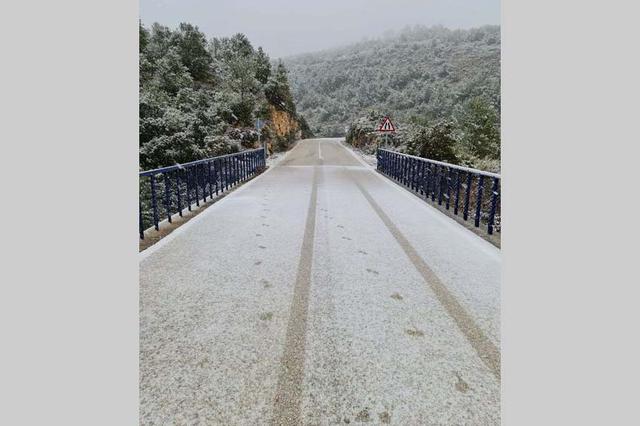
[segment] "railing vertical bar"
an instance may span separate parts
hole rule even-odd
[[[195,190],[195,196],[196,204],[199,208],[200,205],[199,200],[200,196],[199,193],[198,174],[198,166],[197,164],[192,168],[194,171],[194,180],[195,186],[194,184]]]
[[[182,212],[181,195],[180,174],[180,169],[176,169],[178,170],[175,170],[176,183],[176,187],[177,203],[179,216],[182,217]]]
[[[202,163],[200,166],[201,171],[200,176],[200,180],[202,183],[202,185],[203,203],[206,203],[207,192],[206,189],[206,181],[207,177],[206,174],[205,163]]]
[[[228,157],[224,157],[226,158],[223,158],[224,168],[224,183],[223,188],[228,191],[229,189],[229,166]]]
[[[401,180],[402,184],[406,186],[407,180],[407,172],[406,168],[407,164],[407,158],[403,156],[402,159],[402,178]]]
[[[168,173],[164,173],[165,201],[165,208],[167,216],[168,223],[172,223],[171,212],[170,186],[169,174]]]
[[[208,180],[209,186],[209,191],[210,199],[213,199],[213,191],[212,186],[213,184],[212,179],[212,175],[211,166],[212,162],[210,161],[209,161],[206,163],[207,165]]]
[[[231,156],[230,158],[229,156],[232,166],[232,177],[233,175],[232,181],[232,185],[235,186],[236,186],[237,182],[237,159],[235,156]]]
[[[186,198],[188,210],[191,211],[191,193],[190,176],[189,169],[188,167],[184,169],[185,176],[186,190]]]
[[[212,173],[212,182],[211,184],[216,188],[212,191],[214,191],[216,196],[218,195],[218,187],[217,170],[216,161],[214,158],[211,163],[213,168]]]
[[[470,193],[472,185],[473,174],[469,172],[467,172],[467,178],[465,196],[463,215],[463,218],[465,221],[468,220],[468,216],[470,199]]]
[[[156,230],[159,230],[159,222],[158,215],[157,202],[155,190],[155,175],[151,175],[150,178],[151,191],[152,201],[153,216],[154,224]]]
[[[393,180],[397,181],[398,179],[398,155],[394,153],[391,161],[393,162],[393,172],[391,175],[392,178],[393,176]]]
[[[391,153],[393,154],[390,154],[390,162],[391,172],[390,174],[391,178],[395,180],[396,172],[396,165],[395,160],[396,162],[396,157],[395,153]]]
[[[418,160],[414,159],[413,158],[412,175],[412,188],[414,192],[419,192],[418,184],[419,174],[419,164]]]
[[[479,177],[478,186],[478,190],[476,204],[475,221],[474,225],[478,228],[480,223],[481,207],[483,189],[484,175],[480,175]]]
[[[405,186],[409,186],[410,185],[409,174],[409,160],[411,160],[407,157],[405,157],[404,160],[404,174],[403,172],[404,180],[404,184]]]
[[[416,166],[417,162],[414,158],[410,158],[409,166],[409,176],[408,174],[409,180],[409,186],[412,192],[415,191],[415,184],[416,170]]]
[[[498,185],[499,181],[498,178],[493,178],[491,206],[488,225],[488,234],[493,234],[495,221],[495,216],[497,204],[498,195],[499,195],[498,189]]]
[[[145,239],[144,238],[144,222],[143,218],[142,207],[140,197],[139,200],[139,235],[141,240]]]
[[[444,191],[443,193],[443,177],[445,174],[445,168],[446,167],[443,166],[439,167],[438,180],[438,196],[437,194],[438,204],[441,205],[442,203]]]
[[[430,172],[430,164],[425,162],[424,183],[424,192],[425,200],[428,200],[429,196],[429,192]]]
[[[420,171],[419,190],[419,194],[424,196],[425,192],[425,186],[424,188],[425,180],[425,166],[426,162],[424,161],[420,161]]]
[[[449,168],[449,172],[445,179],[446,179],[447,184],[446,185],[446,192],[447,190],[446,197],[446,209],[449,210],[450,206],[451,186],[451,182],[452,178],[453,170],[450,166]]]
[[[241,182],[242,180],[242,155],[240,154],[236,154],[238,155],[233,156],[236,166],[236,180],[237,184]]]
[[[439,174],[439,167],[438,165],[434,165],[434,171],[432,175],[432,187],[431,196],[432,202],[435,202],[436,198],[436,189],[437,181]]]
[[[235,186],[236,178],[235,164],[234,157],[230,156],[229,158],[228,156],[230,167],[231,177],[230,182],[231,189],[232,188]]]
[[[456,170],[456,174],[455,193],[454,214],[456,215],[458,214],[459,206],[460,185],[460,170]]]

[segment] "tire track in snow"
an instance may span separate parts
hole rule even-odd
[[[302,389],[304,374],[305,344],[307,328],[309,294],[311,279],[317,204],[317,193],[320,168],[316,166],[313,173],[312,188],[298,267],[286,335],[284,352],[281,359],[281,369],[276,390],[274,405],[273,425],[302,425],[301,409],[302,399]]]

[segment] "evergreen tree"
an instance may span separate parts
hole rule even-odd
[[[291,112],[295,112],[295,107],[291,93],[288,78],[288,72],[284,64],[280,61],[277,66],[274,74],[269,79],[265,87],[265,94],[267,98],[276,108],[286,110]]]
[[[473,155],[482,158],[499,159],[500,155],[500,136],[499,117],[497,112],[483,97],[474,97],[465,103],[458,118],[463,134],[462,142],[464,147]]]
[[[146,169],[191,161],[253,147],[257,139],[257,133],[252,129],[254,117],[268,118],[270,101],[265,95],[268,86],[273,87],[286,104],[294,120],[299,120],[304,134],[309,135],[305,120],[297,118],[284,67],[272,76],[270,59],[260,47],[256,51],[243,33],[229,38],[207,40],[197,27],[183,23],[176,30],[154,23],[149,30],[139,24],[140,73],[139,134],[140,167]],[[292,132],[280,140],[283,147],[296,135]],[[265,130],[263,136],[269,138],[269,131]],[[279,103],[272,106],[283,108]]]
[[[271,63],[269,58],[263,50],[262,47],[259,47],[256,54],[256,71],[255,76],[258,81],[262,84],[266,84],[271,74]]]

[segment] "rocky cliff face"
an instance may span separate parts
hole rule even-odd
[[[270,152],[279,151],[284,151],[288,149],[290,143],[301,138],[302,134],[299,121],[294,115],[286,111],[280,110],[272,106],[269,106],[269,123],[267,126],[269,137],[267,144]]]
[[[272,106],[269,106],[270,122],[269,126],[273,132],[273,137],[286,138],[292,137],[294,139],[300,138],[300,126],[297,120],[293,115],[286,111],[279,110]]]

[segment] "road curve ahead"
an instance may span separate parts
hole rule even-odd
[[[140,273],[140,424],[307,425],[359,423],[410,425],[491,425],[500,423],[500,251],[362,163],[336,139],[314,139],[301,141],[279,164],[215,204],[159,244],[141,254]]]

